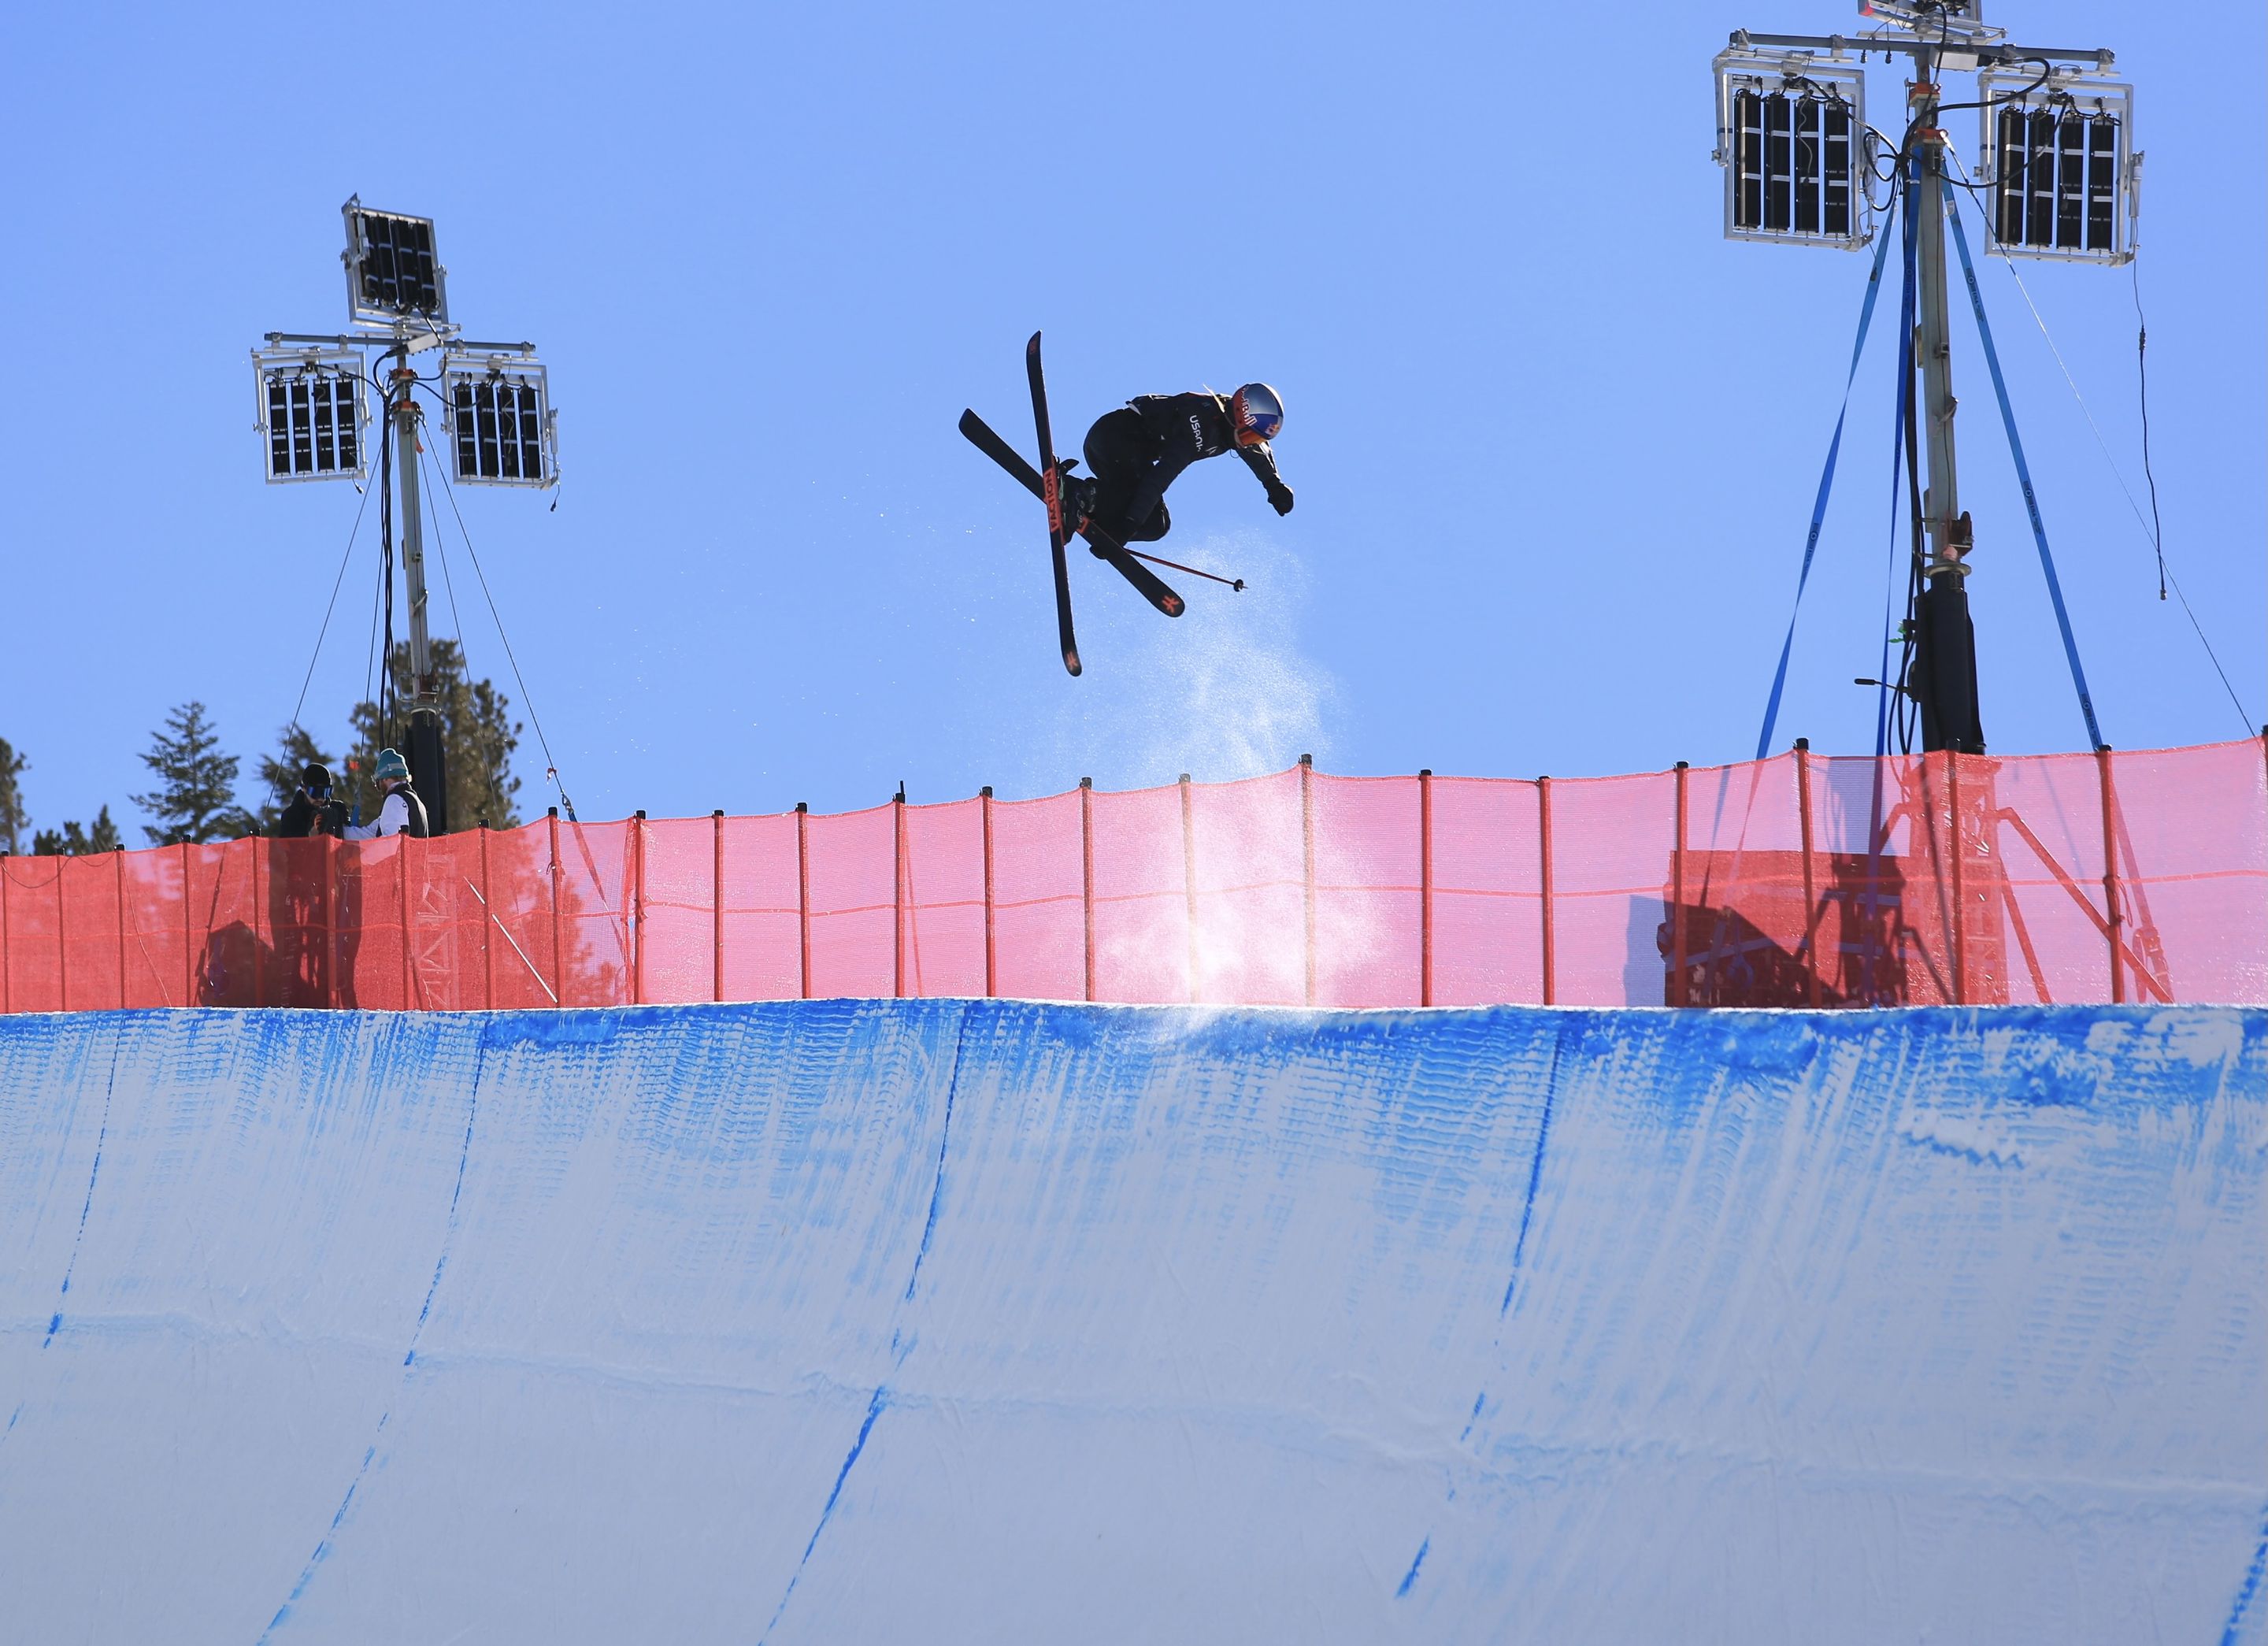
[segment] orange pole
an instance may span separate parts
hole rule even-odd
[[[1090,1002],[1095,1000],[1094,920],[1094,881],[1091,820],[1092,778],[1081,777],[1079,786],[1083,879],[1082,904],[1084,933],[1084,998]]]
[[[812,972],[808,885],[807,803],[799,801],[795,806],[799,860],[799,912],[801,999],[812,998]]]
[[[114,895],[117,919],[117,978],[120,1009],[128,1008],[127,985],[125,875],[124,870],[125,848],[122,845],[114,852]]]
[[[409,859],[413,838],[404,831],[394,837],[397,845],[397,870],[401,910],[401,976],[403,993],[401,1010],[408,1011],[415,1008],[416,1000],[414,973],[414,932]]]
[[[1547,775],[1537,779],[1540,822],[1541,926],[1543,1003],[1547,1006],[1556,1004],[1552,816],[1550,796],[1550,778]]]
[[[179,842],[180,867],[180,902],[184,953],[184,1006],[194,1006],[197,1003],[195,982],[195,952],[190,926],[191,912],[194,904],[190,890],[191,862],[188,842]],[[4,942],[4,924],[0,922],[0,942]]]
[[[559,827],[558,808],[555,806],[549,808],[548,823],[550,860],[549,875],[555,975],[553,992],[555,1006],[564,1007],[564,956],[561,904],[562,868],[559,859]]]
[[[261,927],[268,913],[261,883],[264,842],[255,836],[251,845],[251,882],[253,910],[250,926],[253,937],[255,1006],[268,1005],[264,985],[267,947],[261,938]]]
[[[998,992],[995,940],[995,891],[992,816],[993,788],[988,784],[980,791],[980,814],[982,830],[985,997],[994,998]]]
[[[0,1015],[12,1014],[11,972],[11,956],[10,948],[8,908],[9,892],[13,879],[8,873],[8,853],[0,853]]]
[[[1813,813],[1808,779],[1809,746],[1808,738],[1798,738],[1793,748],[1797,779],[1805,919],[1805,942],[1808,1004],[1815,1010],[1822,1004],[1818,946],[1819,910],[1815,884]]]
[[[480,819],[479,858],[482,884],[481,894],[482,905],[482,947],[483,985],[483,1010],[494,1010],[494,932],[502,926],[494,904],[490,867],[490,826],[487,818]]]
[[[338,1003],[336,972],[337,948],[335,932],[336,865],[331,836],[319,836],[321,844],[324,882],[324,935],[323,965],[326,1008],[335,1008]]]
[[[1690,1004],[1690,982],[1686,971],[1688,934],[1685,892],[1685,861],[1687,847],[1687,801],[1688,763],[1681,760],[1675,766],[1675,816],[1673,859],[1672,974],[1669,1005],[1683,1007]]]
[[[633,1004],[644,1004],[644,970],[647,938],[645,915],[646,868],[645,809],[638,808],[634,815],[633,857],[635,877],[633,897]]]
[[[1431,786],[1432,769],[1421,769],[1418,774],[1420,826],[1420,867],[1421,927],[1420,960],[1421,1006],[1433,1005],[1433,933],[1432,840]]]
[[[725,966],[724,810],[717,808],[712,813],[713,843],[712,886],[713,927],[712,946],[713,1000],[722,1002],[725,999],[724,970]]]
[[[1197,895],[1195,876],[1195,853],[1193,802],[1190,775],[1185,772],[1179,775],[1185,880],[1186,926],[1188,956],[1188,994],[1190,1004],[1198,1002],[1200,992]]]
[[[904,904],[905,858],[904,803],[902,789],[893,798],[893,998],[905,997],[905,908]]]
[[[59,999],[61,1011],[69,1011],[69,974],[67,913],[63,884],[63,869],[69,859],[59,856],[55,859],[55,884],[57,919]]]
[[[2124,918],[2117,862],[2115,824],[2116,809],[2111,749],[2106,743],[2096,749],[2105,867],[2103,878],[2111,1000],[2114,1004],[2124,1002],[2124,978],[2121,954]]]
[[[1315,1004],[1317,993],[1316,918],[1316,889],[1312,783],[1313,769],[1311,754],[1301,754],[1300,764],[1303,847],[1304,965],[1304,1002],[1309,1006]]]
[[[1946,752],[1948,820],[1948,839],[1952,894],[1952,971],[1955,1004],[1967,1004],[1964,885],[1962,871],[1962,839],[1956,753],[1949,749]]]

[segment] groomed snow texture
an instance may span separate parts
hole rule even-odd
[[[1821,1015],[1516,1009],[1346,1014],[849,1000],[489,1016],[151,1011],[0,1022],[0,1636],[26,1642],[2183,1642],[2268,1639],[2268,1013],[2207,1008],[1939,1010]]]

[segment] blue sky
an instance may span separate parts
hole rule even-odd
[[[11,255],[0,264],[13,393],[0,402],[9,593],[0,731],[26,754],[36,821],[83,817],[146,785],[136,754],[171,705],[200,696],[247,764],[292,712],[356,508],[350,487],[263,485],[246,352],[266,329],[337,329],[341,200],[436,216],[456,316],[473,335],[535,339],[563,416],[561,493],[467,492],[466,518],[561,769],[585,816],[854,807],[908,784],[913,800],[1236,776],[1313,753],[1330,771],[1586,775],[1742,757],[1753,746],[1866,275],[1862,257],[1721,240],[1708,64],[1728,29],[1840,30],[1857,18],[1830,0],[1728,0],[1718,7],[453,7],[398,49],[343,8],[22,8],[0,23],[0,124]],[[2268,712],[2259,9],[2215,7],[2208,53],[2187,9],[2000,4],[1994,19],[2050,45],[2111,45],[2137,84],[2154,447],[2169,557],[2251,716]],[[1130,395],[1267,378],[1288,403],[1279,457],[1300,507],[1280,522],[1238,464],[1205,464],[1175,485],[1170,554],[1248,577],[1242,596],[1184,579],[1191,612],[1172,624],[1083,557],[1073,567],[1086,676],[1057,662],[1041,512],[954,432],[964,404],[1030,445],[1020,349],[1045,328],[1060,445]],[[2149,543],[2003,263],[1984,280],[2106,736],[2122,748],[2222,740],[2245,729],[2176,602],[2159,603]],[[1955,365],[1987,738],[2001,753],[2075,748],[2084,737],[1972,331],[1957,313]],[[1830,750],[1869,749],[1885,576],[1890,358],[1884,326],[1868,355],[1780,726]],[[2020,266],[2127,484],[2141,491],[2132,290],[2125,270]],[[375,545],[365,525],[303,718],[335,747],[365,676]],[[447,520],[442,523],[472,663],[519,697]],[[547,799],[532,731],[522,799]],[[1899,91],[1876,72],[1876,124]]]

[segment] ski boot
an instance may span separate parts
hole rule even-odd
[[[1078,462],[1079,459],[1065,459],[1057,462],[1058,493],[1069,535],[1079,535],[1086,530],[1092,514],[1098,482],[1092,476],[1077,476],[1069,472]]]

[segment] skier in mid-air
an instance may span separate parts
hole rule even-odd
[[[1254,382],[1225,397],[1209,391],[1139,397],[1096,420],[1085,437],[1083,450],[1090,476],[1064,477],[1068,513],[1082,530],[1090,523],[1120,544],[1155,542],[1166,536],[1171,527],[1163,493],[1190,463],[1233,450],[1265,487],[1269,501],[1280,517],[1292,512],[1294,494],[1278,476],[1270,442],[1282,427],[1283,410],[1279,396],[1268,384]]]

